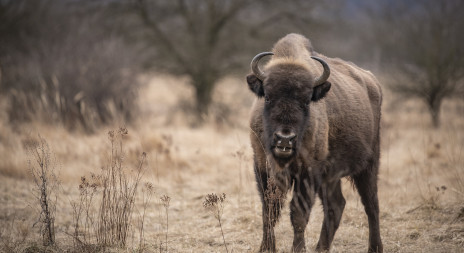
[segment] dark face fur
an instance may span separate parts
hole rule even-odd
[[[313,82],[314,78],[303,66],[288,64],[283,65],[277,65],[270,68],[267,77],[262,81],[252,74],[247,77],[247,81],[250,89],[260,98],[264,97],[265,102],[263,114],[263,126],[266,137],[266,147],[280,165],[283,165],[291,161],[298,153],[307,125],[310,116],[309,109],[311,101],[316,101],[322,98],[330,88],[330,83],[326,82],[313,88]]]

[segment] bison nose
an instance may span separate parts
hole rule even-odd
[[[291,149],[295,143],[296,134],[292,133],[285,134],[279,131],[279,132],[274,133],[274,137],[276,146],[280,148],[287,148]]]

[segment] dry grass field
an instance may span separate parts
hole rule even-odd
[[[127,125],[128,133],[124,138],[124,163],[128,171],[136,168],[142,151],[147,153],[142,183],[149,182],[153,185],[154,194],[144,209],[143,201],[146,197],[139,186],[126,249],[108,248],[103,250],[112,252],[226,252],[218,220],[203,205],[206,194],[226,194],[221,222],[228,252],[255,252],[259,249],[261,237],[261,208],[252,168],[252,153],[248,136],[248,109],[254,98],[242,80],[224,79],[216,90],[213,112],[202,127],[190,127],[191,118],[181,110],[188,110],[192,92],[183,79],[160,75],[142,78],[150,82],[140,93],[140,118]],[[382,128],[382,153],[379,180],[379,192],[381,216],[381,231],[385,252],[464,252],[464,101],[447,101],[442,108],[442,127],[438,130],[431,128],[426,108],[417,101],[403,102],[393,99],[391,93],[385,92]],[[106,132],[126,124],[104,128],[92,135],[85,135],[79,132],[69,132],[61,127],[34,123],[12,127],[3,114],[5,110],[0,109],[0,252],[80,252],[73,245],[73,209],[70,203],[80,198],[79,186],[82,176],[90,177],[91,173],[98,173],[107,162],[112,149]],[[40,207],[31,190],[33,185],[28,168],[30,157],[24,147],[32,140],[37,140],[39,134],[48,144],[57,162],[56,167],[61,184],[58,191],[55,225],[57,246],[46,249],[42,247],[37,221]],[[367,219],[359,197],[348,181],[343,180],[343,191],[347,204],[330,252],[367,252],[368,232]],[[293,236],[287,203],[276,229],[277,247],[279,252],[290,252]],[[323,215],[319,200],[314,207],[306,231],[306,243],[311,253],[318,239]],[[140,222],[144,210],[144,248],[139,248]],[[160,199],[164,194],[170,197],[169,207],[165,206]],[[6,106],[6,99],[0,99],[0,108]]]

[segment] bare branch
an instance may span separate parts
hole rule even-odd
[[[191,73],[192,71],[188,63],[182,56],[175,46],[174,44],[158,25],[157,22],[153,21],[150,16],[148,12],[149,7],[146,5],[144,0],[137,0],[136,9],[144,24],[151,28],[154,33],[156,39],[160,39],[159,40],[165,48],[167,50],[173,54],[173,58],[177,61],[178,65],[187,73]]]

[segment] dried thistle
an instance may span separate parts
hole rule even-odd
[[[95,191],[100,187],[102,186],[102,175],[97,175],[93,173],[91,173],[91,177],[90,181],[91,183],[90,187],[92,187]]]
[[[145,192],[147,192],[147,194],[152,195],[154,192],[154,188],[153,184],[149,182],[145,182],[144,187],[141,189]]]
[[[126,127],[120,127],[118,131],[118,133],[122,136],[129,134],[128,133],[128,131]]]
[[[172,199],[168,196],[167,195],[163,195],[160,199],[165,208],[169,208],[170,204],[170,199]]]
[[[81,178],[81,183],[79,185],[79,190],[82,192],[86,187],[87,189],[88,181],[87,183],[86,178],[87,177],[83,176]]]
[[[108,137],[110,141],[114,141],[114,139],[115,135],[114,130],[110,130],[108,133]]]
[[[226,197],[225,193],[222,193],[222,194],[218,196],[217,194],[213,193],[209,194],[205,197],[205,201],[203,203],[204,208],[213,213],[216,219],[220,219],[222,216],[224,204]]]
[[[221,222],[224,206],[224,202],[226,198],[226,194],[224,193],[218,196],[217,194],[213,193],[209,194],[205,197],[205,201],[203,203],[203,207],[209,211],[212,212],[215,217],[218,221],[220,226],[222,236],[224,245],[226,250],[227,253],[228,251],[227,245],[226,243],[222,226],[222,222]]]

